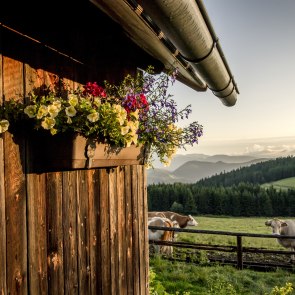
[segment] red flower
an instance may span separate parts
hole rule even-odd
[[[88,82],[84,87],[83,95],[93,95],[91,96],[97,97],[99,96],[104,98],[106,97],[106,93],[104,89],[95,82],[91,83],[92,82]]]

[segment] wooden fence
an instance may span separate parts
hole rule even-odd
[[[236,259],[234,260],[220,259],[218,260],[224,264],[228,263],[231,264],[235,264],[238,269],[242,269],[246,266],[257,268],[274,268],[279,267],[291,269],[295,268],[295,264],[290,263],[286,257],[286,263],[273,263],[265,261],[246,261],[243,254],[249,253],[258,254],[283,255],[287,257],[295,253],[292,251],[278,250],[274,250],[262,248],[247,247],[243,247],[243,237],[266,238],[277,239],[277,236],[270,234],[261,234],[233,232],[222,231],[204,230],[185,229],[175,228],[171,228],[152,226],[147,227],[152,230],[164,230],[178,232],[185,232],[195,234],[207,234],[218,235],[231,236],[236,237],[236,245],[219,245],[203,244],[180,242],[158,241],[149,241],[150,244],[167,245],[179,248],[193,249],[209,251],[232,252],[236,253]],[[280,235],[281,238],[291,239],[295,239],[295,236],[288,236]],[[212,261],[219,261],[217,260],[212,258]],[[186,259],[187,262],[191,259]]]

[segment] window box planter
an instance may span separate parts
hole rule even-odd
[[[28,158],[27,163],[27,171],[33,173],[43,172],[64,171],[79,169],[87,169],[103,167],[111,167],[123,165],[141,165],[145,164],[147,154],[148,150],[147,146],[141,145],[137,146],[133,145],[129,147],[120,148],[97,142],[91,141],[77,134],[72,134],[62,133],[53,136],[44,132],[36,131],[26,137],[27,141],[27,154]]]

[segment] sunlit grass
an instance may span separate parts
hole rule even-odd
[[[161,283],[169,294],[175,294],[177,291],[182,292],[186,291],[190,292],[190,295],[206,295],[210,294],[221,295],[265,295],[270,294],[271,290],[276,286],[284,286],[288,281],[295,287],[295,275],[289,272],[281,270],[270,272],[258,272],[251,270],[237,270],[236,268],[229,266],[199,266],[192,264],[168,261],[157,256],[150,259],[150,268],[156,273],[156,277]],[[156,293],[160,295],[165,293]]]
[[[271,234],[271,231],[269,227],[265,226],[266,217],[218,217],[198,216],[194,216],[199,223],[197,227],[189,227],[192,229],[207,230],[240,233],[267,234]],[[216,245],[236,245],[236,237],[227,236],[223,235],[212,234],[194,233],[179,233],[178,238],[179,241]],[[244,247],[251,247],[275,249],[282,250],[287,250],[278,243],[276,239],[272,238],[243,237],[242,242]]]

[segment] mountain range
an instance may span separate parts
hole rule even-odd
[[[159,167],[159,163],[155,163],[153,169],[147,170],[147,180],[148,184],[169,183],[181,182],[182,183],[194,183],[203,178],[206,178],[222,172],[228,172],[238,168],[269,160],[271,158],[262,158],[246,155],[237,156],[221,155],[216,155],[210,156],[202,154],[189,154],[185,155],[176,155],[171,163],[172,164],[168,167],[155,168]]]

